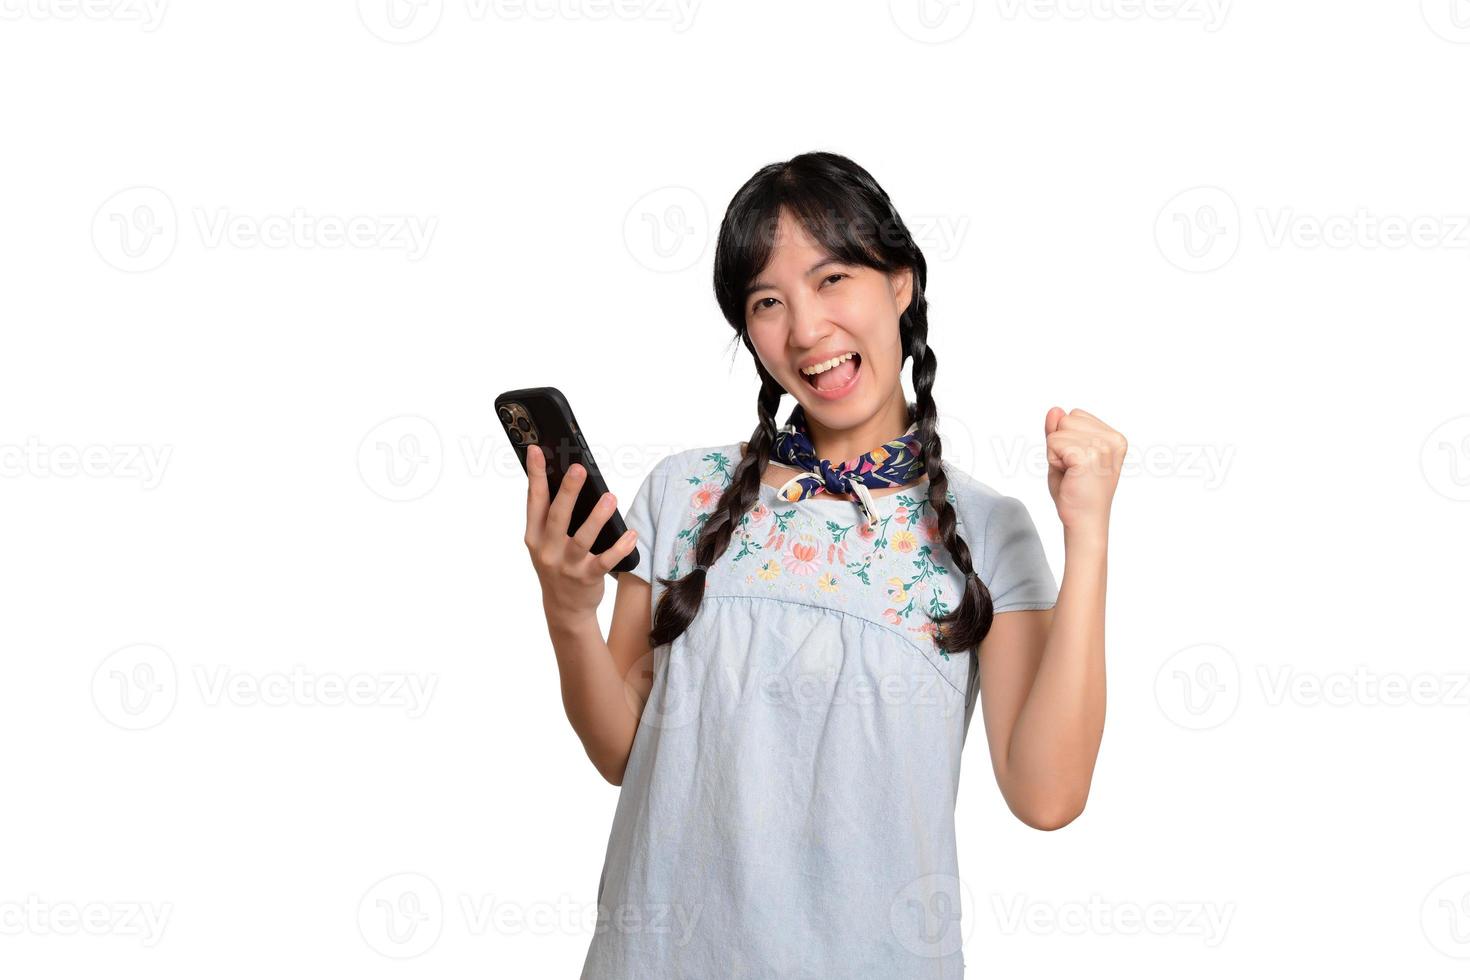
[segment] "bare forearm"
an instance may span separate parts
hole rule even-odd
[[[639,720],[623,677],[619,673],[595,615],[570,619],[554,615],[547,611],[548,630],[558,663],[563,703],[567,716],[592,762],[603,776],[615,784],[620,782]]]
[[[1106,529],[1093,532],[1065,532],[1065,569],[1044,650],[1031,690],[1016,720],[1008,753],[1008,769],[1029,809],[1039,821],[1052,828],[1072,821],[1084,808],[1100,744],[1106,704],[1104,631],[1107,558]]]

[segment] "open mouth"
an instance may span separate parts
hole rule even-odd
[[[815,373],[801,373],[804,379],[811,388],[825,394],[838,394],[849,387],[857,377],[862,357],[857,352],[849,352],[827,363],[822,371]]]

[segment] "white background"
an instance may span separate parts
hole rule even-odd
[[[1470,542],[1470,393],[1466,393],[1470,6],[1463,0],[1283,3],[1182,0],[666,4],[489,6],[476,0],[361,4],[0,0],[2,343],[0,365],[0,588],[5,616],[0,715],[7,773],[0,801],[0,972],[7,976],[576,977],[583,959],[617,789],[600,780],[566,721],[523,533],[525,480],[490,410],[500,390],[554,384],[570,397],[622,502],[664,453],[745,439],[755,426],[756,375],[710,293],[712,242],[729,197],[759,166],[815,148],[844,152],[877,176],[925,248],[945,458],[1030,508],[1059,579],[1065,555],[1040,460],[1046,409],[1085,407],[1130,438],[1130,467],[1115,501],[1109,587],[1107,729],[1087,811],[1062,831],[1040,834],[1011,816],[972,738],[957,811],[971,974],[1015,978],[1126,970],[1133,977],[1329,974],[1464,976],[1470,945],[1464,553]]]

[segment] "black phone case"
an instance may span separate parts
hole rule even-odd
[[[569,536],[581,527],[602,495],[608,490],[565,395],[553,387],[533,387],[507,391],[497,396],[494,403],[496,414],[520,460],[523,470],[528,473],[527,456],[529,445],[534,442],[542,448],[546,463],[549,500],[556,497],[563,477],[572,463],[582,463],[588,474],[574,505],[568,528]],[[591,549],[592,554],[601,554],[627,531],[619,508],[612,513],[601,529]],[[609,574],[632,570],[638,566],[640,557],[636,548],[610,570]],[[533,428],[527,432],[521,425],[527,423]]]

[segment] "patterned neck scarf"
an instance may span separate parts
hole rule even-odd
[[[855,495],[870,527],[875,526],[878,520],[876,504],[868,488],[903,485],[919,479],[925,471],[917,425],[913,420],[901,436],[852,459],[834,464],[817,456],[809,436],[802,406],[798,404],[778,432],[771,453],[771,459],[803,471],[786,482],[777,492],[785,500],[794,502],[825,492]],[[914,418],[911,406],[909,416]]]

